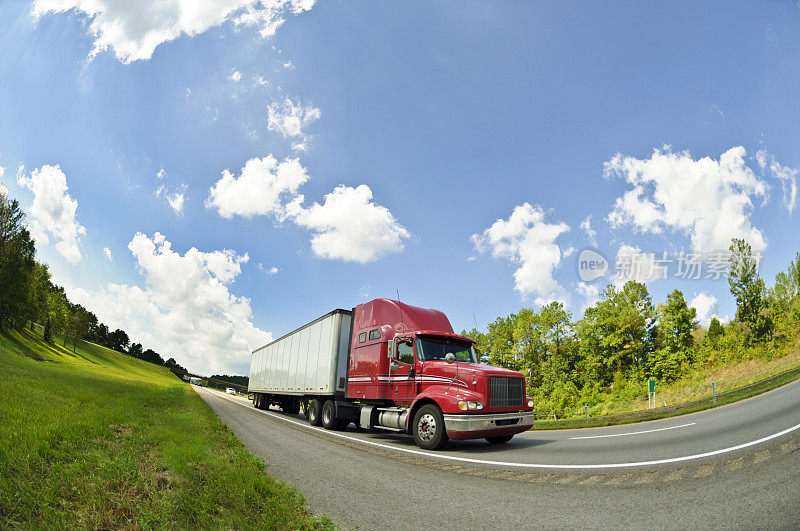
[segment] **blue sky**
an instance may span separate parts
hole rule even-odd
[[[797,184],[800,159],[800,8],[796,2],[420,3],[237,0],[236,6],[175,0],[158,4],[44,0],[0,3],[0,181],[23,204],[38,240],[39,258],[50,265],[54,280],[111,326],[126,329],[133,338],[196,371],[246,372],[248,350],[336,307],[349,308],[370,298],[400,296],[407,303],[444,310],[458,331],[549,300],[563,300],[577,318],[609,278],[582,282],[577,265],[581,250],[595,249],[608,259],[613,276],[617,254],[647,263],[648,252],[673,261],[681,251],[707,257],[734,236],[745,236],[763,253],[761,268],[768,285],[798,250]],[[725,280],[676,278],[672,261],[665,280],[643,276],[656,303],[677,286],[704,316],[732,317],[736,311]]]

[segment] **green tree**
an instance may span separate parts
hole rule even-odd
[[[34,259],[35,251],[35,246],[28,230],[23,226],[24,214],[16,200],[10,201],[4,195],[0,194],[0,328],[24,326],[30,312],[30,286],[33,281],[36,263]]]
[[[685,366],[692,361],[691,357],[694,340],[692,332],[697,325],[695,308],[689,308],[681,291],[676,289],[668,295],[667,304],[659,306],[659,322],[658,327],[660,347],[652,357],[651,368],[651,375],[666,381],[672,381],[680,377]]]
[[[590,360],[583,366],[605,385],[612,384],[615,373],[632,376],[639,378],[643,377],[649,358],[655,347],[655,313],[646,285],[635,281],[628,281],[619,292],[612,284],[606,287],[596,305],[587,309],[583,318],[577,325],[578,338],[587,345],[581,345],[581,353]]]
[[[128,349],[127,354],[133,357],[137,358],[141,358],[143,351],[143,347],[141,343],[132,343]]]
[[[129,337],[126,332],[120,329],[116,329],[115,331],[110,333],[107,338],[106,345],[107,347],[120,352],[124,353],[127,351],[130,341]]]
[[[92,314],[80,305],[72,305],[68,303],[67,317],[67,321],[64,333],[64,345],[66,346],[68,342],[72,342],[74,352],[79,341],[83,340],[87,335],[91,321],[90,317]]]
[[[764,281],[759,276],[757,270],[758,262],[753,258],[750,244],[741,239],[734,238],[729,248],[731,252],[730,261],[729,283],[731,292],[737,304],[736,320],[747,326],[751,338],[756,340],[764,338],[769,332],[771,328],[770,320],[766,310]]]
[[[488,325],[488,331],[486,335],[486,343],[490,360],[493,365],[516,370],[520,365],[515,352],[514,330],[517,317],[514,313],[506,317],[499,317],[493,322]]]
[[[786,271],[779,272],[776,276],[774,287],[768,292],[768,314],[773,327],[773,338],[783,341],[791,340],[797,336],[800,329],[800,253],[796,254],[795,260],[791,261]]]
[[[36,263],[34,269],[30,289],[29,304],[30,302],[29,315],[31,330],[34,330],[34,323],[43,324],[47,318],[48,300],[48,294],[52,287],[48,266],[45,264]]]
[[[539,387],[541,383],[541,377],[540,370],[542,362],[546,356],[546,345],[542,336],[538,312],[531,308],[523,308],[517,313],[512,334],[514,343],[513,350],[517,355],[518,365],[528,376],[527,384],[531,388]]]
[[[546,376],[550,388],[570,378],[572,357],[567,356],[566,344],[570,341],[572,334],[571,314],[565,310],[561,302],[553,302],[544,306],[538,311],[528,308],[522,309],[517,315],[517,320],[514,330],[514,337],[517,350],[522,360],[522,365],[529,375],[529,387],[541,387]]]
[[[68,321],[68,303],[62,288],[58,287],[54,287],[49,292],[47,296],[47,312],[44,327],[44,339],[49,342],[53,341],[53,336],[61,335],[65,332]]]
[[[800,252],[798,252],[794,260],[789,265],[786,272],[779,272],[776,276],[775,285],[771,293],[773,297],[787,304],[791,303],[800,296]]]
[[[142,353],[141,358],[143,360],[151,363],[160,365],[164,365],[165,363],[162,357],[156,352],[150,349],[147,349]]]
[[[716,349],[716,347],[720,337],[724,335],[724,328],[717,317],[713,317],[709,324],[708,330],[705,336]]]

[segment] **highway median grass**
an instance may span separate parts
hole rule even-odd
[[[333,527],[328,519],[311,516],[300,493],[270,477],[264,464],[247,451],[190,386],[164,369],[88,343],[73,350],[43,342],[38,332],[25,331],[0,334],[0,528],[227,528],[312,529]]]

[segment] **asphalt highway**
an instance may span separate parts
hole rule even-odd
[[[409,436],[357,430],[353,425],[343,432],[330,432],[310,426],[301,416],[256,410],[249,401],[202,388],[196,390],[245,445],[268,465],[270,473],[301,490],[312,512],[325,515],[344,528],[397,528],[622,527],[685,528],[689,526],[800,528],[800,381],[732,405],[665,420],[603,428],[561,431],[533,431],[515,436],[509,444],[494,446],[482,441],[451,441],[442,452],[419,451]]]

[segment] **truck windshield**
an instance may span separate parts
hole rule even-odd
[[[470,343],[463,341],[445,338],[431,337],[417,337],[417,351],[418,357],[421,361],[438,360],[445,360],[446,354],[453,353],[459,362],[479,363],[474,349]]]

